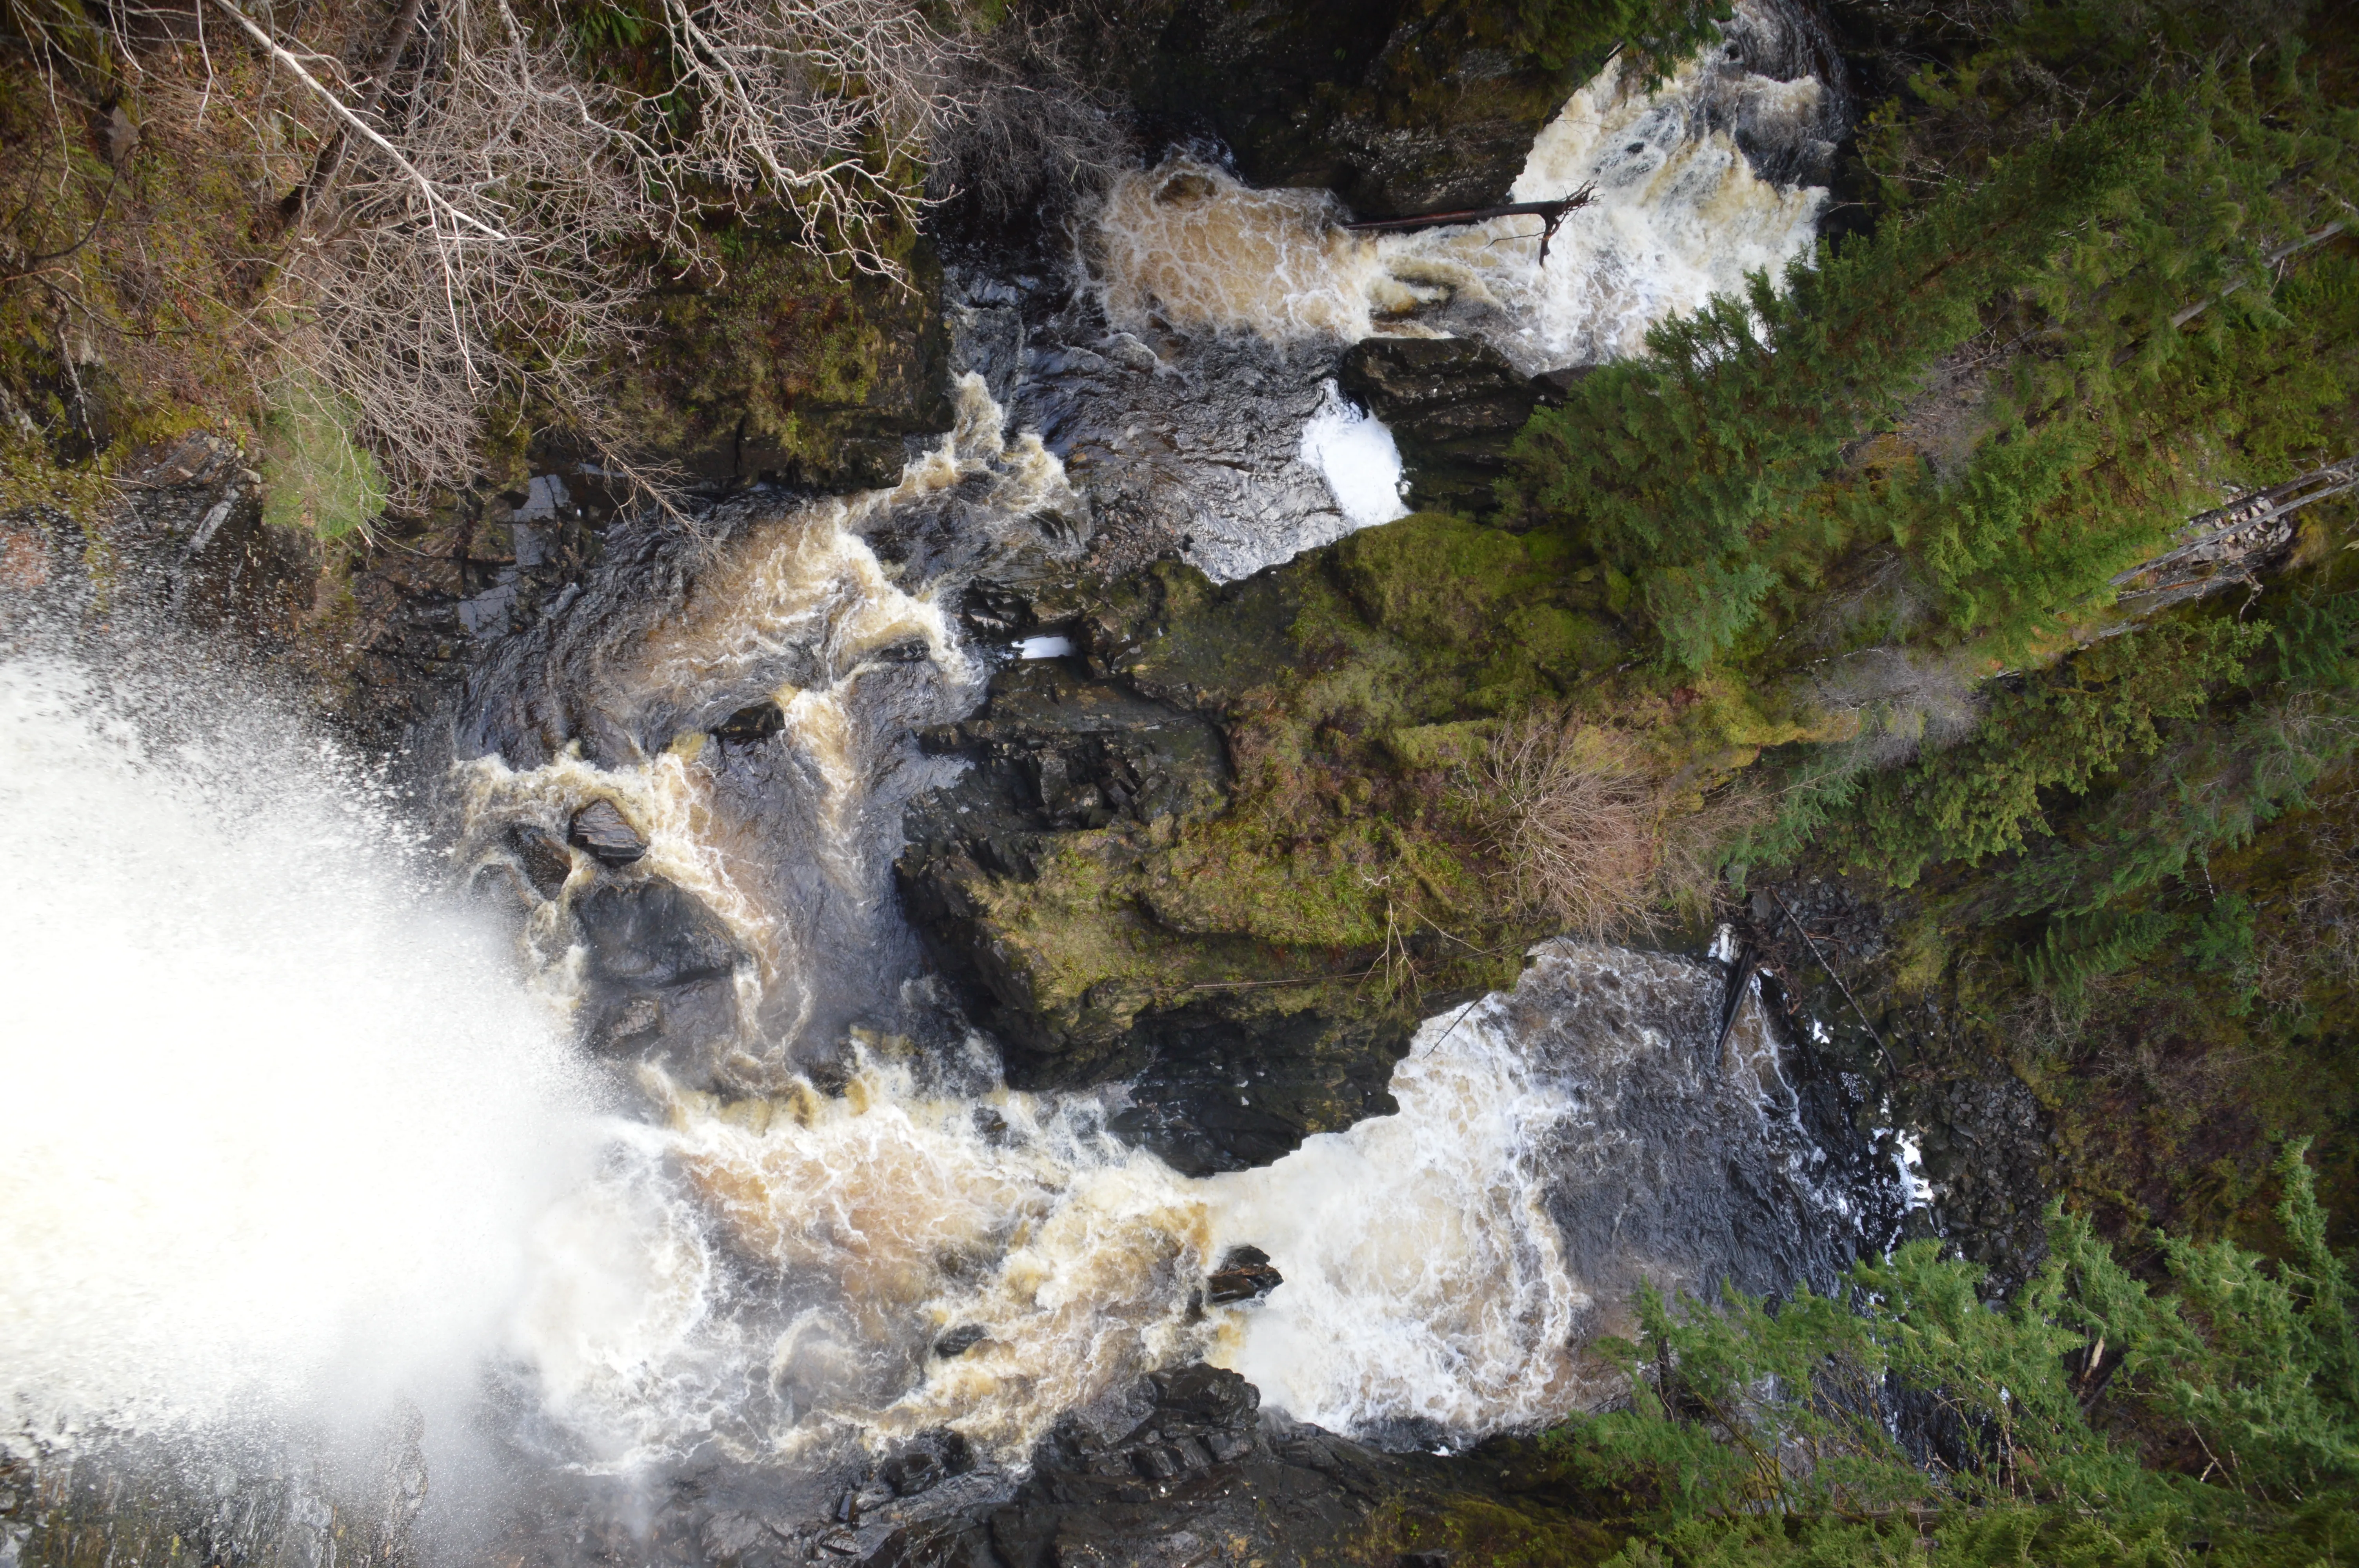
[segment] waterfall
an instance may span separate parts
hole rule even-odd
[[[0,1390],[16,1433],[51,1443],[106,1431],[194,1430],[376,1414],[397,1400],[444,1416],[473,1399],[479,1363],[503,1345],[538,1216],[587,1171],[599,1110],[555,1016],[517,981],[484,917],[432,892],[402,814],[370,775],[238,680],[168,645],[102,662],[22,647],[0,662],[0,798],[13,838],[0,873],[0,960],[12,1017],[0,1037],[0,1098],[10,1108],[0,1171]]]
[[[1756,173],[1751,145],[1809,135],[1817,86],[1754,77],[1712,54],[1650,92],[1609,66],[1538,138],[1516,198],[1599,190],[1541,258],[1524,224],[1369,239],[1336,230],[1325,194],[1248,189],[1212,162],[1181,157],[1118,180],[1086,226],[1053,309],[978,265],[953,276],[959,425],[886,488],[849,497],[734,501],[698,546],[622,527],[567,610],[487,648],[449,730],[445,835],[429,844],[376,778],[187,649],[96,658],[22,646],[0,662],[0,796],[16,833],[0,874],[0,960],[16,1012],[0,1051],[12,1129],[0,1160],[0,1384],[17,1441],[71,1448],[92,1434],[364,1427],[414,1411],[427,1445],[475,1443],[518,1487],[589,1475],[628,1487],[720,1460],[799,1476],[944,1426],[1012,1468],[1061,1414],[1196,1358],[1245,1372],[1276,1411],[1384,1442],[1435,1446],[1549,1421],[1612,1387],[1580,1346],[1614,1327],[1640,1275],[1770,1285],[1830,1271],[1824,1245],[1764,1235],[1806,1209],[1833,1237],[1847,1214],[1784,1084],[1757,996],[1720,1031],[1723,975],[1705,962],[1549,944],[1517,988],[1427,1021],[1393,1083],[1399,1113],[1316,1138],[1267,1168],[1190,1179],[1106,1131],[1126,1091],[1020,1095],[927,973],[893,895],[902,806],[958,769],[916,739],[972,711],[996,667],[1040,650],[982,645],[961,628],[954,597],[983,567],[1049,581],[1126,524],[1225,579],[1401,512],[1393,438],[1334,388],[1342,346],[1380,334],[1480,336],[1528,372],[1632,353],[1650,323],[1805,253],[1825,191]],[[601,1003],[585,910],[656,889],[709,915],[711,1038],[673,1057],[630,1050]],[[610,866],[563,846],[576,812],[603,801],[631,824],[644,853]],[[1267,1251],[1286,1280],[1263,1301],[1207,1302],[1206,1273],[1244,1245]]]
[[[1392,444],[1383,427],[1363,415],[1346,447],[1331,388],[1338,351],[1368,339],[1460,337],[1488,342],[1526,375],[1592,364],[1640,352],[1651,325],[1808,256],[1829,194],[1823,182],[1840,98],[1790,57],[1796,23],[1761,0],[1738,7],[1726,36],[1651,90],[1617,59],[1577,92],[1538,135],[1511,193],[1520,202],[1594,191],[1542,247],[1537,218],[1520,217],[1410,233],[1356,233],[1337,226],[1348,214],[1327,191],[1251,189],[1209,157],[1186,151],[1118,178],[1072,234],[1078,297],[1027,308],[1027,284],[974,270],[953,276],[964,358],[1017,418],[1092,471],[1100,509],[1142,535],[1141,555],[1172,547],[1216,580],[1233,580],[1399,513],[1368,480],[1380,467],[1362,455]]]

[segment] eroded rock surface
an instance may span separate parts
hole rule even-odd
[[[581,1025],[584,1040],[601,1054],[661,1061],[691,1087],[715,1087],[725,1054],[738,1039],[740,1022],[734,972],[745,957],[723,923],[694,896],[664,878],[653,876],[600,881],[576,899],[573,908],[586,950]]]

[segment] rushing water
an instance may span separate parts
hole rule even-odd
[[[1109,527],[1159,532],[1215,577],[1234,577],[1400,512],[1399,457],[1384,427],[1335,392],[1337,352],[1370,334],[1479,334],[1530,371],[1630,353],[1649,323],[1803,253],[1825,192],[1799,181],[1828,110],[1814,79],[1762,77],[1734,50],[1712,53],[1651,94],[1608,69],[1538,138],[1516,198],[1599,189],[1541,257],[1515,223],[1372,240],[1340,232],[1323,193],[1250,191],[1211,161],[1181,157],[1115,182],[1057,276],[956,273],[959,424],[886,491],[792,504],[756,496],[720,510],[708,549],[624,528],[571,609],[488,646],[450,728],[447,857],[480,899],[449,906],[370,778],[234,686],[21,649],[0,665],[0,797],[17,829],[0,916],[16,1015],[0,1063],[18,1130],[0,1155],[0,1373],[18,1431],[70,1450],[84,1433],[351,1424],[412,1411],[429,1466],[496,1450],[502,1474],[658,1476],[699,1459],[815,1465],[945,1425],[1015,1465],[1052,1422],[1156,1368],[1203,1358],[1241,1370],[1293,1417],[1387,1441],[1431,1443],[1549,1420],[1611,1386],[1582,1353],[1643,1276],[1773,1288],[1839,1263],[1851,1204],[1801,1121],[1757,998],[1721,1031],[1723,971],[1703,962],[1550,944],[1516,989],[1429,1021],[1393,1080],[1399,1113],[1318,1138],[1269,1167],[1191,1180],[1105,1131],[1123,1093],[1012,1094],[902,926],[890,879],[905,804],[955,775],[913,732],[970,712],[1012,649],[974,645],[946,607],[976,572],[1054,572]],[[583,1058],[567,1036],[601,1029],[585,910],[662,879],[710,911],[732,954],[707,1002],[734,1024],[695,1054]],[[637,865],[533,879],[516,846],[595,799],[614,803],[647,842]],[[1206,1271],[1242,1244],[1268,1251],[1287,1279],[1264,1303],[1204,1305]],[[768,701],[781,718],[759,741],[727,739],[725,719]]]

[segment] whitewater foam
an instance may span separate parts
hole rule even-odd
[[[1374,336],[1474,335],[1490,341],[1527,373],[1638,353],[1653,323],[1744,287],[1750,272],[1773,276],[1809,253],[1828,193],[1822,186],[1781,186],[1758,175],[1724,124],[1733,112],[1756,131],[1788,120],[1799,136],[1822,89],[1814,79],[1731,78],[1727,61],[1706,50],[1651,92],[1616,59],[1576,92],[1538,137],[1510,195],[1516,203],[1560,200],[1590,188],[1591,201],[1564,219],[1542,253],[1539,220],[1527,215],[1408,233],[1359,234],[1336,226],[1345,212],[1325,191],[1253,189],[1222,168],[1186,156],[1117,180],[1096,220],[1091,245],[1103,308],[1116,329],[1133,333],[1250,331],[1276,341],[1356,341]]]

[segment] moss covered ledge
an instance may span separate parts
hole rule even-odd
[[[1713,780],[1801,729],[1764,716],[1739,687],[1676,687],[1632,665],[1624,588],[1544,533],[1516,534],[1445,513],[1425,513],[1357,535],[1239,584],[1220,586],[1172,561],[1111,583],[1026,589],[1030,626],[1067,634],[1076,653],[1002,670],[983,714],[929,741],[977,764],[959,783],[915,806],[900,875],[912,914],[1007,1050],[1011,1082],[1027,1087],[1137,1079],[1136,1129],[1184,1163],[1210,1170],[1276,1157],[1306,1136],[1391,1109],[1383,1087],[1418,1018],[1461,997],[1511,983],[1526,947],[1563,923],[1508,872],[1491,767],[1500,736],[1520,725],[1587,731],[1638,777],[1658,820],[1691,812]]]

